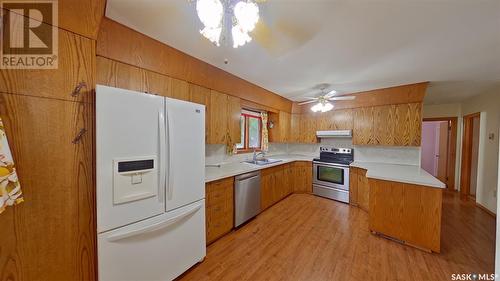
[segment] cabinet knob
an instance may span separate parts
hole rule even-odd
[[[78,83],[78,84],[75,88],[71,94],[72,97],[77,97],[80,93],[83,88],[87,89],[87,85],[86,83],[82,81],[83,82]]]
[[[83,136],[87,131],[85,128],[82,128],[79,132],[75,137],[72,142],[73,144],[77,144],[81,140]]]

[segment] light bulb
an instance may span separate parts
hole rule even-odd
[[[220,0],[197,0],[196,7],[197,13],[200,20],[205,26],[205,27],[214,28],[220,27],[222,22],[223,12],[224,8]]]
[[[221,45],[219,43],[222,30],[222,28],[213,28],[205,27],[204,29],[200,31],[201,34],[217,46]]]
[[[205,27],[200,32],[202,35],[218,46],[219,46],[219,42],[222,31],[222,21],[224,8],[220,0],[197,0],[196,7],[197,13],[200,20]]]
[[[245,33],[251,32],[254,28],[259,19],[259,9],[257,4],[253,2],[249,1],[239,1],[234,7],[234,15],[236,19],[238,24]]]
[[[239,25],[237,25],[232,27],[232,33],[233,43],[233,47],[236,48],[245,44],[251,41],[252,39],[248,34],[247,32],[243,31]]]
[[[329,102],[325,104],[324,103],[321,110],[322,112],[326,112],[331,110],[335,107],[330,103]]]
[[[322,107],[322,104],[320,103],[319,103],[315,104],[315,105],[311,107],[311,111],[316,112],[321,111]]]

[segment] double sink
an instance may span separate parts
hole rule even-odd
[[[271,164],[276,163],[283,161],[283,160],[278,159],[264,158],[260,158],[262,159],[254,160],[247,160],[242,162],[247,163],[262,166]]]

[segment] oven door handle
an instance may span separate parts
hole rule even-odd
[[[333,167],[346,168],[350,168],[350,166],[348,165],[338,164],[322,162],[315,161],[314,160],[313,165],[318,166],[326,166]]]

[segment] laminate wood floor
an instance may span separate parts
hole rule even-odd
[[[458,194],[445,192],[443,199],[442,254],[432,254],[373,235],[368,231],[368,214],[355,207],[307,194],[295,194],[286,198],[261,214],[252,221],[208,246],[206,259],[179,278],[185,280],[419,280],[451,280],[452,273],[494,273],[495,232],[495,219],[477,207],[473,203],[460,201]]]

